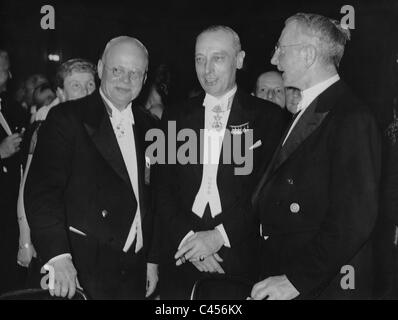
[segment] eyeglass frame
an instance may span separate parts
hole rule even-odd
[[[278,55],[280,51],[281,53],[281,49],[285,47],[291,47],[295,46],[306,45],[306,43],[301,43],[285,45],[279,45],[279,43],[277,43],[274,48],[273,52],[272,53],[272,58],[278,51]]]
[[[127,72],[126,71],[123,67],[109,67],[105,64],[103,64],[104,68],[110,71],[112,75],[115,79],[120,79],[125,77],[127,73],[127,75],[130,82],[140,80],[144,78],[147,71],[145,69],[145,72],[137,71],[131,71],[131,70]],[[115,70],[116,72],[118,69],[123,72],[120,74],[115,74]],[[133,77],[131,76],[135,74],[137,74],[137,76]]]

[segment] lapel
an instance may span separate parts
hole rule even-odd
[[[144,144],[145,139],[146,129],[144,125],[145,122],[142,118],[143,115],[140,111],[138,106],[134,106],[134,103],[132,103],[132,109],[134,117],[134,123],[133,127],[135,144],[137,164],[138,180],[139,198],[141,217],[145,217],[146,209],[144,198],[145,180],[145,165],[146,167]]]
[[[264,173],[252,196],[252,203],[255,204],[261,191],[264,186],[277,171],[299,148],[303,143],[322,123],[331,110],[336,104],[338,99],[345,90],[345,85],[343,81],[339,80],[320,94],[309,106],[296,124],[285,144],[282,147],[283,140],[284,140],[289,129],[287,129],[278,146],[275,151],[270,163]]]
[[[127,169],[124,162],[123,158],[106,109],[107,107],[98,90],[87,98],[88,106],[82,107],[84,126],[89,136],[100,153],[107,162],[121,179],[131,188],[132,188]]]
[[[315,99],[305,111],[298,121],[287,139],[285,144],[280,146],[279,151],[271,168],[274,173],[287,159],[288,159],[307,138],[314,131],[319,127],[327,115],[329,111],[323,112],[316,112],[316,108],[318,103],[318,99]]]

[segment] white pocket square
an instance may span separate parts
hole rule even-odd
[[[260,140],[259,140],[248,149],[251,150],[252,150],[256,148],[261,146],[262,145],[262,141]]]
[[[83,232],[71,226],[69,226],[69,229],[70,231],[83,236],[87,236],[88,235]]]

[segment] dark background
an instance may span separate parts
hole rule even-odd
[[[204,28],[212,24],[225,24],[236,30],[240,36],[243,48],[246,52],[244,69],[239,73],[239,83],[248,90],[251,90],[257,75],[262,71],[274,69],[269,62],[272,50],[279,36],[286,18],[297,12],[310,12],[319,13],[338,20],[344,16],[339,12],[342,6],[348,4],[355,8],[355,30],[352,30],[352,40],[348,43],[340,68],[340,73],[357,95],[373,109],[383,125],[391,118],[394,97],[398,95],[398,1],[390,0],[356,1],[331,1],[299,0],[295,1],[273,0],[251,1],[246,0],[234,1],[150,1],[146,0],[79,1],[74,0],[42,1],[0,0],[0,46],[10,52],[14,84],[29,74],[40,72],[52,78],[58,63],[48,61],[48,53],[58,53],[61,57],[61,62],[77,57],[86,58],[96,63],[106,43],[113,37],[121,35],[131,35],[141,40],[150,52],[150,68],[162,62],[169,64],[173,72],[173,81],[179,98],[184,97],[190,89],[198,85],[193,64],[195,36]],[[46,4],[53,5],[55,10],[55,30],[41,30],[40,21],[43,16],[40,12],[41,7]]]

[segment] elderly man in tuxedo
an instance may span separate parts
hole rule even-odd
[[[279,145],[253,196],[253,203],[260,218],[261,252],[261,281],[254,285],[251,294],[252,299],[298,299],[320,298],[329,299],[369,298],[371,286],[371,252],[370,237],[377,217],[381,151],[380,136],[376,122],[368,109],[354,97],[337,72],[350,31],[341,27],[338,22],[320,15],[299,13],[287,19],[271,61],[282,73],[285,86],[292,86],[302,90],[302,98],[295,116]]]
[[[251,211],[250,196],[257,181],[258,168],[269,160],[282,134],[285,124],[281,109],[273,103],[256,98],[242,91],[236,84],[236,71],[242,68],[245,55],[241,48],[239,37],[235,31],[225,26],[212,26],[200,33],[196,39],[195,56],[196,73],[204,93],[181,104],[174,117],[166,115],[166,125],[175,124],[177,132],[187,129],[191,130],[198,139],[193,148],[197,157],[185,163],[178,158],[175,164],[169,163],[160,167],[160,178],[157,184],[157,212],[159,231],[163,235],[160,274],[160,298],[165,299],[187,299],[195,282],[210,273],[238,276],[251,281],[256,272],[255,254],[256,250],[256,223]],[[242,168],[242,162],[236,161],[236,153],[241,151],[247,156]],[[181,147],[182,141],[178,138],[177,148]],[[237,173],[246,166],[250,169]],[[173,139],[169,133],[168,141]]]
[[[51,110],[39,133],[38,142],[26,183],[25,196],[25,208],[37,252],[55,271],[55,288],[50,288],[50,294],[72,297],[79,284],[92,299],[142,299],[151,294],[157,284],[157,265],[153,263],[150,249],[152,229],[152,217],[150,205],[150,192],[145,170],[150,169],[145,158],[145,132],[151,128],[151,122],[134,104],[134,99],[138,96],[145,81],[148,64],[148,52],[142,43],[134,38],[123,36],[109,41],[98,64],[98,73],[101,80],[100,89],[88,96],[58,105]]]

